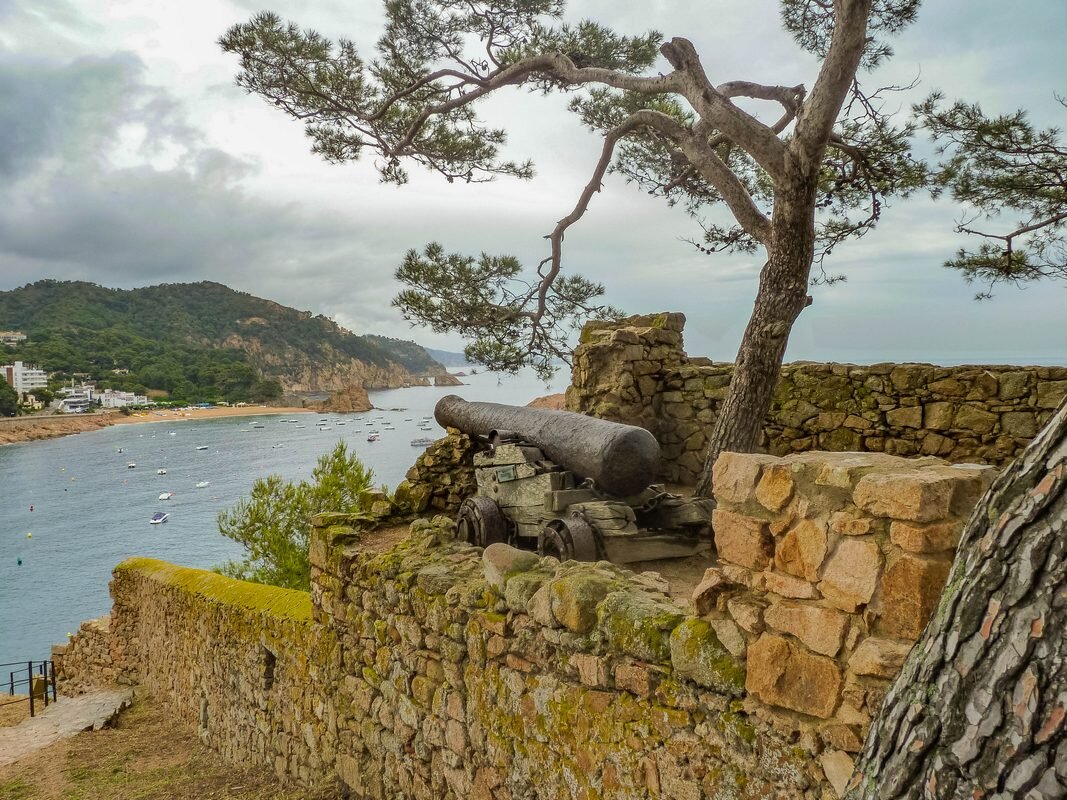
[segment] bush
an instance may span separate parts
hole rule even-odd
[[[306,590],[310,587],[309,537],[311,516],[324,512],[358,513],[360,494],[370,489],[373,473],[351,454],[343,441],[332,452],[320,457],[309,481],[289,482],[276,475],[257,480],[248,499],[242,499],[231,509],[218,513],[219,532],[240,543],[247,551],[244,560],[228,562],[216,569],[231,577],[288,588]]]

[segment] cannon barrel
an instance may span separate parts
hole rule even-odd
[[[439,399],[435,409],[435,418],[442,426],[455,428],[472,435],[488,436],[495,430],[514,432],[539,449],[550,459],[583,477],[592,479],[603,491],[622,497],[639,493],[655,480],[658,470],[660,451],[658,443],[651,433],[642,428],[608,421],[571,412],[537,409],[485,402],[468,402],[454,394]]]

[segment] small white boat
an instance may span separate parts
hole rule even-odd
[[[205,451],[209,449],[209,446],[203,445],[205,446],[197,446],[196,449],[198,451]]]
[[[150,524],[160,524],[166,522],[169,518],[169,514],[165,512],[157,512],[152,515],[150,521],[149,519]]]
[[[304,425],[296,425],[295,427],[298,429],[306,428],[306,426]]]
[[[427,447],[433,444],[434,440],[427,437],[421,437],[411,440],[410,445],[416,447]]]
[[[395,427],[387,425],[383,429],[387,431],[395,430]]]
[[[340,426],[342,426],[346,425],[346,422],[342,421],[337,421],[335,424],[335,425]]]
[[[129,462],[127,465],[127,469],[132,469],[136,468],[136,463],[134,462]]]
[[[375,432],[371,432],[367,437],[367,442],[375,442],[380,440],[380,434]]]
[[[275,444],[271,446],[273,450],[274,449],[280,449],[284,446],[281,444]]]
[[[169,432],[169,435],[172,436],[176,436],[176,432]]]
[[[171,499],[175,493],[167,491],[168,492],[162,492],[159,496],[158,500],[167,500]]]
[[[156,474],[159,475],[166,475],[167,473],[166,469],[162,468],[158,469],[157,468]]]
[[[208,481],[201,481],[195,484],[195,488],[206,488],[210,486],[210,482]]]

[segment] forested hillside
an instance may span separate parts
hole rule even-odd
[[[130,290],[110,289],[89,283],[45,280],[0,294],[0,329],[19,329],[30,337],[19,347],[2,353],[4,359],[20,358],[62,374],[85,373],[116,388],[161,390],[180,400],[264,400],[279,396],[284,391],[330,391],[355,382],[370,387],[400,385],[413,375],[440,372],[444,369],[415,343],[350,333],[327,318],[291,308],[211,282],[160,285]],[[126,376],[114,370],[130,370]]]

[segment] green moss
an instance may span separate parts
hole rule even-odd
[[[232,579],[209,571],[179,566],[160,560],[148,558],[130,558],[119,564],[114,571],[117,578],[125,574],[137,575],[165,585],[173,587],[213,602],[271,616],[301,621],[310,621],[312,609],[310,593]]]
[[[684,619],[684,615],[674,606],[656,601],[640,592],[617,591],[608,595],[598,608],[599,627],[610,645],[630,655],[652,662],[666,662],[670,659],[669,637],[672,630]]]

